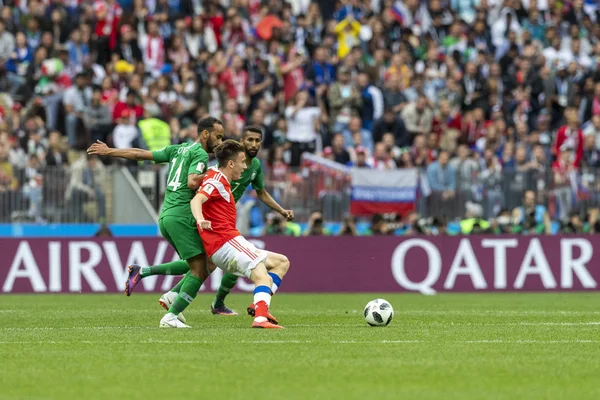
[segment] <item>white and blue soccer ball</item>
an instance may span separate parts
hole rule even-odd
[[[392,305],[387,301],[383,299],[376,299],[369,302],[366,306],[364,310],[364,317],[367,323],[371,326],[385,326],[389,325],[392,320],[394,315],[394,311]]]

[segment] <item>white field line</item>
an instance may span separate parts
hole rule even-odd
[[[396,315],[455,315],[478,316],[496,316],[503,315],[518,316],[541,315],[600,315],[600,310],[591,310],[587,311],[577,310],[556,310],[552,311],[538,310],[490,310],[469,309],[439,310],[412,310],[394,309]],[[286,308],[280,309],[274,308],[278,313],[289,315],[309,315],[313,316],[321,314],[342,316],[346,313],[351,314],[363,313],[364,309],[348,309],[322,310],[292,309]],[[88,313],[134,314],[149,313],[155,314],[163,309],[156,306],[156,308],[132,309],[115,309],[73,310],[69,314]],[[26,309],[20,310],[7,309],[9,310],[0,310],[0,313],[17,313],[29,314],[30,310]],[[188,313],[193,315],[202,314],[210,314],[210,310],[198,309],[192,309]],[[64,314],[64,310],[43,310],[43,314]]]
[[[420,327],[425,326],[485,326],[492,327],[496,326],[500,327],[505,326],[595,326],[600,325],[600,321],[592,321],[588,322],[527,322],[505,323],[474,323],[470,322],[466,323],[456,322],[442,323],[436,322],[405,325],[408,327],[416,325]],[[82,330],[124,330],[128,329],[139,330],[156,330],[158,327],[150,326],[76,326],[74,327],[1,327],[0,331],[59,331]],[[348,324],[328,324],[285,324],[286,327],[309,327],[313,328],[334,327],[342,327],[355,328],[359,325],[358,323]],[[232,326],[221,326],[220,329],[239,329],[238,327]],[[206,328],[206,324],[198,323],[198,328]],[[216,328],[217,326],[211,324],[209,328]],[[361,323],[360,326],[366,326]]]
[[[549,344],[600,344],[600,340],[579,340],[485,340],[441,341],[405,340],[355,341],[349,340],[338,341],[282,340],[265,340],[243,341],[237,342],[244,344],[358,344],[362,345],[377,344],[483,344],[540,344],[544,345]],[[76,343],[85,344],[99,344],[103,345],[122,344],[134,345],[139,344],[214,344],[214,341],[204,340],[152,340],[135,342],[127,341],[70,341],[0,341],[0,345],[5,344],[9,345],[20,344],[72,344]]]
[[[397,310],[394,311],[397,318],[404,316],[446,316],[469,317],[490,317],[501,318],[518,317],[541,316],[600,316],[600,311],[552,311],[530,310],[422,310]],[[354,309],[350,310],[309,310],[283,309],[275,313],[280,316],[316,316],[321,315],[330,316],[354,316],[363,313],[363,310]],[[134,314],[139,315],[159,315],[159,308],[154,309],[138,309],[134,310],[118,309],[96,309],[92,312],[99,314],[130,315]],[[210,310],[191,310],[185,315],[210,315]],[[0,310],[0,313],[18,313],[25,316],[29,314],[29,310]],[[64,314],[64,310],[44,310],[44,315]],[[75,310],[69,314],[76,315],[84,313],[88,314],[91,312],[83,310],[79,311]]]

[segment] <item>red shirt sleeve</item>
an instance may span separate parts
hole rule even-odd
[[[217,195],[218,195],[218,190],[214,185],[209,182],[206,182],[202,184],[197,193],[202,194],[208,198],[209,200]]]

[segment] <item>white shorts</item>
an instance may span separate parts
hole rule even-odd
[[[242,236],[237,236],[227,242],[212,255],[211,259],[216,266],[229,273],[249,278],[253,269],[260,263],[265,261],[267,257],[267,253],[256,248],[253,244],[249,242]]]

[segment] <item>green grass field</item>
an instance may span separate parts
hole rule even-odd
[[[187,313],[188,322],[195,329],[181,330],[158,329],[158,323],[163,313],[157,302],[159,296],[134,294],[130,299],[120,295],[60,295],[0,296],[0,399],[344,399],[600,399],[600,294],[490,294],[425,296],[417,295],[279,295],[274,298],[273,311],[286,330],[250,330],[250,316],[220,317],[211,315],[208,308],[212,296],[200,294]],[[395,308],[395,320],[386,328],[373,328],[366,325],[362,317],[363,306],[375,297],[385,297]],[[228,304],[243,311],[251,295],[232,295]]]

